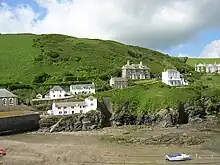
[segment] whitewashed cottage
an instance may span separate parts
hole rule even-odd
[[[47,98],[49,96],[49,99],[52,99],[65,98],[65,96],[67,93],[64,89],[59,86],[54,86],[51,90],[50,88],[49,94],[48,93]]]
[[[86,97],[84,101],[72,102],[63,102],[53,103],[52,106],[52,110],[51,110],[47,112],[51,115],[68,115],[77,114],[82,113],[80,114],[86,113],[92,110],[96,110],[97,108],[97,99],[95,97],[91,96],[87,98]]]
[[[187,79],[186,81],[183,77],[182,79],[180,72],[174,69],[167,69],[166,71],[162,72],[162,82],[170,86],[181,86],[188,85]]]
[[[89,94],[95,94],[95,84],[93,83],[91,84],[81,84],[71,85],[70,88],[70,92],[72,95],[76,95]]]
[[[220,73],[220,64],[217,64],[216,62],[213,64],[207,64],[203,63],[205,64],[198,63],[200,64],[195,64],[195,71],[199,72],[214,73]]]

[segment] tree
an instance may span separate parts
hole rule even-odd
[[[39,72],[41,73],[38,73],[34,76],[33,83],[44,83],[49,77],[50,79],[50,75],[44,72]]]

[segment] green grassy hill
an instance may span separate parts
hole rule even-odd
[[[192,59],[191,59],[172,57],[153,50],[139,47],[126,45],[113,41],[85,39],[53,34],[47,35],[17,34],[9,35],[0,35],[0,84],[9,83],[15,84],[10,86],[9,89],[19,96],[24,102],[28,103],[39,92],[47,92],[48,85],[45,89],[45,85],[55,83],[60,84],[87,81],[95,81],[96,85],[105,86],[111,76],[120,76],[121,72],[121,68],[128,60],[134,63],[142,62],[151,68],[152,73],[156,75],[161,73],[164,69],[171,68],[176,68],[181,71],[188,71],[194,68],[190,67]],[[169,107],[177,107],[179,104],[197,96],[197,93],[191,87],[187,88],[171,88],[161,83],[160,80],[149,80],[145,81],[138,81],[127,89],[117,90],[110,90],[96,93],[98,97],[109,96],[115,104],[125,101],[135,101],[137,105],[135,107],[138,113],[148,111],[152,112]],[[198,84],[202,82],[206,85],[214,84],[217,88],[219,77],[199,76],[195,83]],[[16,86],[16,83],[26,84],[28,86]],[[38,83],[44,85],[39,88]]]
[[[103,96],[108,97],[110,97],[113,104],[116,105],[121,103],[125,101],[133,102],[134,101],[137,105],[135,106],[137,114],[148,112],[153,112],[158,111],[164,108],[178,108],[179,104],[187,101],[187,100],[195,98],[198,95],[195,91],[190,88],[186,87],[170,87],[164,84],[158,80],[157,81],[151,80],[144,80],[146,81],[138,82],[133,86],[128,87],[130,88],[122,89],[116,89],[103,92],[97,94],[98,97],[102,98]]]
[[[76,38],[68,36],[52,34],[48,35],[17,34],[2,35],[0,37],[0,43],[1,47],[0,52],[0,83],[13,83],[17,82],[22,83],[29,84],[34,81],[41,82],[53,82],[72,81],[78,79],[82,80],[103,81],[107,81],[111,76],[119,76],[121,72],[120,68],[125,64],[127,60],[137,63],[141,60],[152,69],[152,73],[159,73],[166,68],[188,68],[183,59],[168,56],[156,51],[135,46],[129,46],[114,41],[83,39]],[[48,75],[46,76],[41,72],[44,72]],[[47,78],[44,79],[42,75],[43,75]],[[40,78],[41,76],[41,80],[35,80]]]
[[[220,58],[188,58],[187,60],[187,64],[193,67],[195,66],[195,64],[203,63],[202,64],[204,63],[209,64],[214,64],[216,61],[216,63],[220,63]]]

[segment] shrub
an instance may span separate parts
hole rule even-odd
[[[40,83],[44,83],[50,76],[50,75],[44,72],[41,72],[39,73],[34,76],[33,83],[35,84]]]

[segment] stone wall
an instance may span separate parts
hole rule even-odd
[[[27,114],[19,116],[1,117],[0,120],[0,135],[15,133],[19,132],[23,132],[28,131],[35,130],[39,129],[39,124],[40,116],[36,113],[30,113],[32,114]]]

